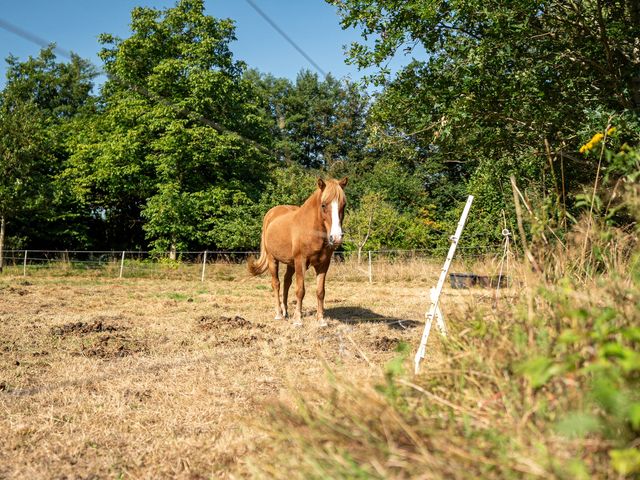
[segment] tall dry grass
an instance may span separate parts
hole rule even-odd
[[[252,472],[258,478],[622,478],[640,475],[640,261],[637,235],[594,223],[587,229],[583,221],[562,242],[541,244],[533,248],[542,271],[534,272],[522,263],[512,270],[518,281],[508,296],[495,297],[493,304],[476,305],[474,310],[448,305],[446,316],[451,335],[445,342],[433,335],[429,342],[442,342],[443,355],[429,357],[420,375],[412,376],[408,346],[402,346],[374,381],[363,384],[327,369],[327,382],[298,397],[297,404],[270,403],[268,418],[260,424],[268,439],[263,452],[251,458]],[[589,255],[580,254],[586,239]]]

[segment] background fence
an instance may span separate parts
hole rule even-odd
[[[4,274],[28,276],[82,276],[112,278],[143,278],[195,280],[199,281],[236,278],[239,271],[246,269],[246,262],[250,256],[258,256],[258,252],[208,251],[193,251],[177,252],[175,260],[169,258],[169,254],[145,251],[8,250],[4,252]],[[335,252],[332,267],[332,274],[347,280],[387,281],[413,279],[432,279],[438,275],[445,255],[437,255],[427,250],[373,250],[362,251],[359,259],[356,252]],[[456,272],[471,272],[484,275],[497,274],[499,261],[505,256],[502,247],[494,246],[469,248],[459,247],[451,271]]]

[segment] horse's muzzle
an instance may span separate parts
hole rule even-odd
[[[338,246],[342,243],[343,237],[342,235],[329,235],[328,242],[330,246]]]

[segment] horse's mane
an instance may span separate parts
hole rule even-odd
[[[343,190],[339,184],[336,180],[325,180],[326,185],[322,192],[321,199],[322,203],[330,203],[334,200],[338,200],[339,203],[343,203],[346,197]]]

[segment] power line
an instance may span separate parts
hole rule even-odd
[[[327,73],[314,61],[312,57],[307,54],[292,38],[288,36],[284,30],[278,26],[276,22],[271,19],[263,10],[259,8],[253,0],[245,0],[257,13],[293,47],[320,73],[325,77],[327,77]]]
[[[52,42],[50,42],[36,35],[1,18],[0,19],[0,28],[5,30],[42,47],[43,49],[53,45],[53,50],[61,55],[70,59],[73,58],[73,53],[65,49],[59,47]]]

